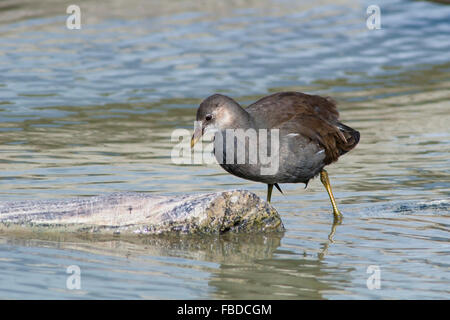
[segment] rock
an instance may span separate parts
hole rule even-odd
[[[215,193],[183,196],[157,196],[149,194],[135,193],[116,193],[88,198],[80,198],[64,200],[56,200],[13,202],[6,202],[0,203],[0,232],[15,232],[22,231],[112,234],[220,234],[228,232],[250,233],[261,232],[283,231],[284,227],[278,212],[269,204],[251,192],[243,190],[235,190]]]

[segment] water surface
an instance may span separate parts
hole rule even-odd
[[[366,29],[366,1],[229,1],[225,2],[197,1],[81,1],[82,30],[67,30],[65,6],[53,0],[35,2],[19,1],[0,3],[0,201],[88,196],[118,191],[130,191],[169,194],[195,193],[245,188],[265,198],[266,186],[233,177],[216,165],[176,165],[170,159],[172,130],[182,128],[191,130],[199,101],[216,91],[229,95],[245,105],[269,93],[288,89],[334,97],[338,102],[342,121],[362,132],[359,146],[328,169],[338,204],[345,217],[341,225],[333,226],[329,199],[319,180],[311,181],[307,189],[302,185],[282,185],[285,195],[274,193],[273,204],[282,216],[287,232],[277,235],[128,239],[103,239],[50,235],[34,239],[24,235],[0,235],[0,298],[39,298],[290,299],[450,299],[449,245],[450,131],[450,6],[432,2],[380,1],[382,30]],[[66,267],[78,264],[82,273],[82,290],[66,289]],[[381,268],[381,289],[369,290],[366,284],[370,264]]]

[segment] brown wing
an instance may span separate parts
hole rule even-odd
[[[297,115],[309,115],[318,116],[328,121],[337,121],[339,116],[336,105],[332,99],[314,95],[310,95],[298,92],[280,92],[265,97],[257,101],[246,108],[248,112],[256,114],[263,114],[267,115],[268,125],[276,126],[278,124],[287,121]],[[276,111],[276,116],[271,117],[270,112]]]
[[[337,160],[339,156],[351,150],[359,141],[359,133],[356,131],[342,124],[338,120],[339,114],[333,100],[315,95],[309,95],[297,92],[281,92],[262,98],[245,109],[256,119],[259,124],[263,124],[268,128],[277,128],[289,131],[289,133],[298,133],[309,138],[323,147],[326,155],[325,164],[328,164]]]

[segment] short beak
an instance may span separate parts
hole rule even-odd
[[[194,131],[193,135],[191,139],[191,148],[193,148],[195,144],[198,140],[200,140],[203,135],[203,129],[201,124],[197,126],[196,127]]]

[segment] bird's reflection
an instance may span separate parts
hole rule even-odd
[[[327,241],[323,243],[321,252],[318,255],[319,259],[321,260],[325,257],[328,252],[329,246],[334,243],[334,237],[336,233],[337,227],[337,226],[342,224],[342,219],[339,219],[335,217],[333,220],[332,227],[331,225],[331,230],[328,236],[328,241]]]
[[[191,273],[190,269],[204,269],[211,298],[236,299],[290,298],[323,299],[323,292],[329,292],[335,289],[329,281],[321,281],[330,278],[332,272],[323,260],[327,253],[340,222],[335,220],[331,227],[331,231],[318,256],[307,254],[307,248],[299,249],[306,254],[299,254],[299,250],[281,244],[286,233],[254,234],[235,234],[183,236],[110,237],[87,235],[52,234],[43,235],[31,240],[28,235],[4,238],[0,240],[16,245],[53,247],[65,250],[75,250],[97,255],[122,257],[143,268],[153,268],[156,262],[164,272],[165,265],[164,260],[168,259],[169,270],[174,265],[170,257],[182,258],[179,268],[186,268],[186,274]],[[214,268],[201,262],[212,262],[218,264]],[[192,262],[186,264],[186,259]]]

